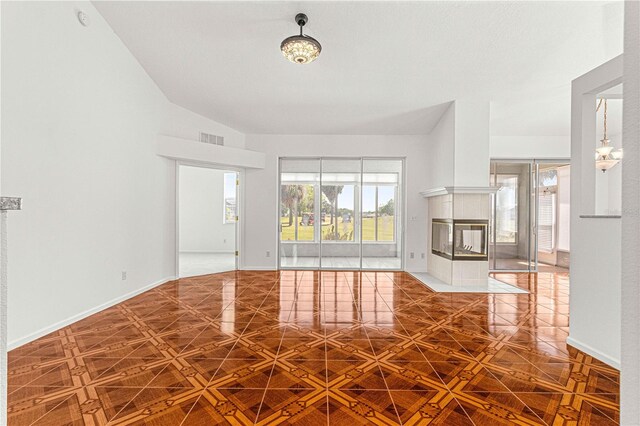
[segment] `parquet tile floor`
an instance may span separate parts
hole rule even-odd
[[[404,272],[297,271],[265,272],[238,271],[177,280],[163,285],[9,352],[9,425],[192,425],[243,424],[356,425],[436,424],[445,425],[616,425],[619,418],[619,372],[566,344],[568,329],[569,277],[563,273],[499,274],[494,277],[530,290],[531,294],[493,294],[435,293]]]

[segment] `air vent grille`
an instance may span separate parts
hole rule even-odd
[[[224,137],[206,133],[202,132],[200,132],[200,142],[217,145],[224,146]]]

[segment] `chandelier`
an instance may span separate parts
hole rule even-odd
[[[318,41],[311,37],[303,34],[303,27],[308,21],[308,17],[304,14],[300,13],[296,15],[295,20],[300,29],[300,34],[298,35],[291,36],[283,40],[280,47],[283,54],[289,61],[299,64],[306,64],[315,60],[321,54],[321,46]]]
[[[603,173],[615,166],[620,162],[623,156],[622,148],[614,151],[614,147],[610,145],[610,141],[607,137],[607,99],[605,98],[599,101],[596,111],[598,111],[603,103],[604,101],[603,138],[601,141],[601,145],[596,148],[595,160],[596,168],[602,171]]]

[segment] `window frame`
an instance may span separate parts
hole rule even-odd
[[[223,177],[223,225],[235,225],[238,221],[238,208],[237,210],[238,202],[238,192],[237,188],[238,184],[238,176],[237,172],[224,172]],[[228,218],[227,213],[227,199],[226,186],[227,176],[233,176],[234,184],[233,201],[234,199],[233,213],[232,218]]]
[[[315,218],[316,207],[318,202],[318,192],[320,186],[318,182],[312,181],[285,181],[281,180],[279,190],[280,192],[278,196],[279,206],[278,205],[279,218],[281,221],[281,215],[282,201],[281,196],[282,186],[291,185],[312,186],[314,190],[314,220],[313,239],[309,240],[289,239],[286,240],[282,239],[282,224],[280,221],[280,227],[278,230],[278,238],[280,242],[288,243],[293,244],[303,244],[307,243],[311,244],[315,244],[319,243],[317,235],[317,228]]]
[[[354,211],[354,218],[358,213],[360,216],[360,224],[359,228],[354,229],[354,240],[345,241],[327,240],[322,240],[321,233],[322,235],[321,223],[314,220],[314,226],[313,239],[308,240],[290,239],[282,239],[282,229],[279,229],[279,238],[280,242],[301,244],[308,243],[319,243],[321,240],[323,244],[350,244],[357,243],[357,237],[362,235],[363,220],[362,201],[358,203],[356,199],[354,209],[359,211]],[[379,187],[393,187],[394,192],[393,197],[394,203],[393,236],[393,240],[379,240],[377,235],[375,235],[376,240],[365,240],[361,238],[363,244],[397,244],[397,213],[396,215],[399,186],[399,183],[385,183],[363,184],[356,182],[341,182],[341,184],[348,185],[354,185],[354,193],[360,193],[360,199],[365,186],[373,187],[377,189]],[[305,185],[312,186],[314,190],[314,214],[317,209],[321,216],[322,208],[321,204],[323,194],[321,190],[322,186],[320,183],[313,181],[288,181],[284,180],[280,182],[280,189],[286,185]],[[280,198],[279,203],[279,212],[282,207],[282,201]],[[318,233],[320,233],[320,237],[318,239]],[[376,209],[378,211],[379,205]]]
[[[516,179],[515,192],[515,207],[516,211],[515,222],[515,234],[514,241],[501,242],[495,241],[490,241],[490,245],[492,243],[496,245],[509,246],[514,246],[519,244],[519,224],[520,220],[519,215],[519,208],[520,198],[519,194],[520,182],[520,175],[513,173],[495,173],[496,179],[496,185],[500,186],[498,181],[501,176],[511,177]],[[495,232],[490,232],[490,238],[495,239],[494,233],[496,237],[498,232],[497,221],[497,212],[493,211],[492,216],[496,218],[494,225],[496,228]],[[495,193],[496,201],[492,205],[492,209],[496,209],[498,204],[497,198],[499,193]]]
[[[379,228],[374,224],[374,232],[375,240],[366,240],[362,237],[362,243],[371,244],[395,244],[397,241],[397,210],[398,188],[399,187],[398,183],[362,183],[362,194],[364,194],[364,187],[374,187],[377,193],[379,187],[393,187],[394,191],[393,196],[394,205],[393,236],[392,240],[379,240],[378,238]],[[363,226],[364,212],[361,207],[361,222],[360,220],[361,233],[363,234],[362,230]],[[379,216],[375,215],[374,220],[379,221]],[[376,212],[381,208],[377,205],[375,210]]]

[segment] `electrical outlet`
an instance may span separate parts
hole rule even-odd
[[[413,259],[414,259],[415,255],[414,256],[414,252],[410,252],[410,258]]]
[[[227,243],[227,239],[223,239],[223,243],[226,244]]]
[[[421,253],[421,258],[424,259],[425,259],[425,253]]]
[[[127,273],[126,271],[122,271],[121,275],[121,279],[124,281],[125,280],[127,280]]]
[[[271,255],[270,251],[266,251],[266,256],[268,259]]]

